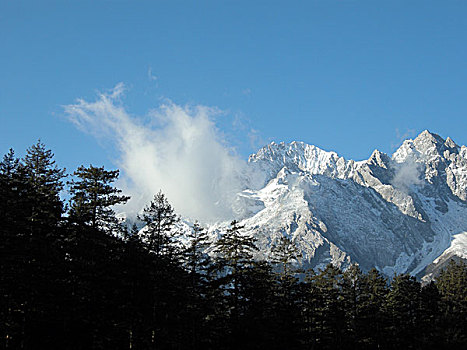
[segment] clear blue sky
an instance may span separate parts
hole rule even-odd
[[[131,113],[142,115],[166,98],[180,104],[200,104],[217,107],[229,113],[218,119],[218,126],[244,157],[254,150],[233,121],[240,116],[243,124],[258,131],[264,142],[301,140],[354,159],[367,158],[375,147],[390,153],[404,134],[414,135],[425,129],[453,138],[459,144],[467,144],[467,1],[461,1],[115,1],[18,1],[0,0],[0,151],[4,154],[10,146],[21,153],[39,137],[54,151],[60,164],[72,169],[81,164],[104,164],[112,168],[115,155],[112,149],[77,129],[63,117],[63,105],[71,104],[78,98],[95,99],[96,91],[109,89],[123,81],[129,88],[124,102]]]

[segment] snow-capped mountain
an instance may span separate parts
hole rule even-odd
[[[300,250],[299,262],[306,266],[319,267],[331,262],[343,267],[354,261],[365,270],[376,267],[389,276],[404,272],[421,276],[427,266],[441,259],[442,253],[466,257],[467,223],[467,147],[457,145],[449,138],[445,139],[426,130],[413,140],[406,140],[392,156],[375,150],[368,160],[360,161],[347,160],[333,152],[328,152],[301,142],[269,144],[250,156],[248,164],[251,169],[264,175],[266,179],[259,189],[246,189],[238,194],[234,207],[247,233],[254,234],[261,249],[258,254],[265,257],[269,255],[271,245],[282,235],[288,235]],[[209,229],[214,236],[225,223],[213,226]]]

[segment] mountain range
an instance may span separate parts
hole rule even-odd
[[[414,139],[408,139],[391,155],[375,150],[367,160],[359,161],[347,160],[337,154],[302,142],[280,143],[271,143],[249,157],[248,167],[255,172],[261,173],[264,179],[262,183],[251,188],[246,188],[235,196],[234,210],[246,234],[255,235],[259,247],[258,258],[268,258],[272,247],[282,235],[289,237],[298,249],[297,261],[302,267],[321,268],[330,262],[343,268],[357,262],[364,271],[374,267],[390,277],[396,273],[408,273],[429,281],[450,258],[467,259],[467,147],[458,145],[450,138],[445,139],[428,131],[424,131]],[[214,239],[224,230],[228,222],[210,225],[208,229]]]

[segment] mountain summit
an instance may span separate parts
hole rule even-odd
[[[263,174],[266,180],[259,189],[246,189],[237,195],[235,208],[246,231],[257,236],[261,256],[268,257],[271,246],[282,236],[288,236],[300,250],[299,263],[309,267],[321,267],[330,262],[342,267],[356,262],[365,270],[376,267],[388,276],[398,273],[407,273],[422,276],[427,266],[436,261],[442,261],[443,251],[467,256],[465,245],[467,238],[467,147],[458,145],[450,138],[444,139],[438,135],[425,130],[413,140],[407,140],[390,156],[375,149],[368,160],[360,161],[347,160],[333,152],[328,152],[302,142],[282,143],[271,143],[249,157],[249,166]],[[214,235],[224,224],[212,226],[210,230]],[[460,242],[464,242],[460,247],[452,247]]]

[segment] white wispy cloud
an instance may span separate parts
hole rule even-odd
[[[153,74],[152,67],[148,66],[150,67],[148,67],[147,76],[150,81],[155,81],[159,78],[157,76]]]
[[[415,185],[419,185],[423,183],[421,178],[422,172],[422,165],[410,157],[408,157],[405,162],[398,164],[393,178],[391,184],[396,188],[405,193],[409,192],[411,187]]]
[[[391,149],[394,150],[398,148],[401,144],[401,143],[407,139],[412,138],[416,135],[416,130],[414,129],[406,129],[405,131],[401,131],[398,127],[395,130],[395,138],[396,139],[391,142]]]
[[[80,99],[75,103],[64,107],[68,117],[78,128],[97,137],[104,137],[112,140],[120,152],[119,166],[122,171],[122,180],[120,184],[132,197],[126,210],[132,212],[138,212],[160,188],[167,196],[178,212],[188,217],[207,222],[222,219],[229,219],[233,217],[232,206],[236,193],[245,187],[247,179],[253,177],[246,165],[225,143],[223,135],[215,126],[215,117],[220,113],[217,109],[204,106],[181,106],[168,102],[153,110],[143,119],[134,117],[128,112],[120,101],[125,90],[124,84],[120,83],[108,93],[99,93],[97,100],[91,102]]]

